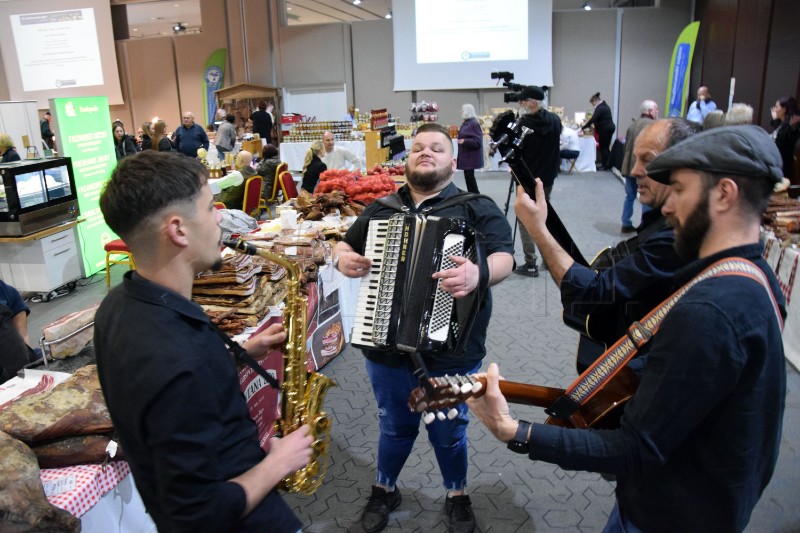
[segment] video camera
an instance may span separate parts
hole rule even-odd
[[[503,98],[504,103],[518,102],[522,100],[521,92],[527,85],[512,83],[511,80],[515,78],[513,72],[503,71],[491,72],[491,79],[503,79],[503,86],[514,92],[508,92],[504,93]],[[543,86],[542,90],[547,91],[549,87]]]

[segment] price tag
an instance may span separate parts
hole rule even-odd
[[[44,490],[46,497],[50,497],[74,490],[76,486],[76,476],[72,474],[53,480],[43,482]]]

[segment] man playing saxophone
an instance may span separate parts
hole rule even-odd
[[[96,313],[95,346],[101,385],[112,419],[146,508],[160,531],[250,531],[297,532],[302,525],[275,489],[281,480],[307,464],[313,451],[307,424],[281,439],[272,439],[268,456],[259,446],[258,435],[241,392],[235,362],[200,306],[190,301],[193,276],[220,263],[220,214],[214,207],[206,169],[197,160],[166,152],[144,151],[119,163],[101,196],[100,207],[109,226],[122,237],[135,257],[137,270],[126,273],[122,285],[111,291]],[[278,324],[249,339],[243,346],[250,356],[258,358],[287,337],[282,327]]]

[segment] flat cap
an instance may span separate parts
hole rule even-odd
[[[781,156],[773,140],[762,128],[754,125],[739,125],[715,128],[687,138],[657,155],[647,166],[647,176],[663,184],[669,184],[671,171],[675,169],[689,169],[713,173],[756,178],[764,178],[776,183],[781,182],[783,176]]]
[[[537,86],[525,86],[520,93],[520,99],[523,100],[529,99],[538,100],[544,100],[545,96],[544,90]]]

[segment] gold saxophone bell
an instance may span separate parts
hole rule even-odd
[[[279,486],[283,490],[292,493],[313,494],[322,484],[327,468],[327,455],[330,439],[331,420],[323,410],[324,399],[328,389],[337,383],[321,373],[306,371],[306,318],[307,302],[300,289],[300,270],[297,263],[280,254],[272,253],[241,240],[223,242],[229,247],[240,252],[263,257],[285,268],[288,276],[288,285],[284,315],[284,327],[287,333],[287,339],[284,351],[284,377],[281,387],[282,404],[281,418],[275,421],[278,436],[286,436],[307,423],[314,440],[311,446],[312,454],[309,464],[283,479]]]

